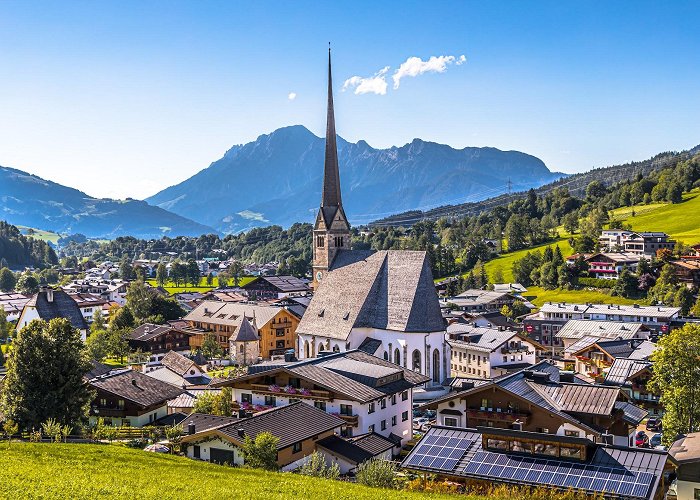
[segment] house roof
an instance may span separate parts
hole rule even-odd
[[[296,377],[304,378],[323,388],[343,395],[350,399],[362,402],[367,402],[406,390],[423,383],[427,382],[429,378],[390,362],[357,350],[341,353],[331,354],[318,358],[283,365],[274,365],[255,370],[244,376],[214,384],[215,387],[231,386],[243,381],[259,377],[263,374],[268,375],[284,372]],[[386,383],[385,377],[389,377],[393,380]]]
[[[524,338],[520,337],[519,333],[514,331],[493,329],[493,328],[478,327],[471,325],[466,325],[458,324],[459,328],[454,328],[456,324],[448,326],[448,332],[452,337],[453,331],[458,331],[459,338],[451,339],[447,342],[451,345],[487,352],[492,352],[496,350],[514,337],[518,337],[519,340],[528,343],[533,343],[534,341],[528,338]]]
[[[616,400],[619,395],[619,391],[617,388],[592,385],[563,383],[555,384],[535,385],[535,387],[542,390],[550,399],[556,403],[560,410],[569,413],[581,413],[601,415],[609,415],[613,412]]]
[[[385,437],[379,434],[372,432],[350,438],[350,441],[375,456],[387,451],[398,445],[396,441]],[[399,438],[399,444],[401,442]]]
[[[258,305],[247,303],[226,302],[216,301],[204,301],[183,318],[188,321],[197,322],[226,325],[240,325],[244,316],[249,322],[254,320],[259,329],[265,325],[284,309],[280,307]]]
[[[243,318],[233,334],[231,335],[230,340],[237,342],[250,342],[254,341],[256,342],[259,340],[257,332],[255,328],[250,323],[247,318],[243,317]]]
[[[161,359],[161,364],[172,371],[181,376],[185,376],[194,367],[198,370],[199,368],[194,361],[175,351],[170,351]]]
[[[623,411],[625,421],[634,426],[639,425],[642,421],[648,415],[648,411],[629,402],[625,401],[616,401],[615,404],[615,408]]]
[[[175,326],[168,324],[161,325],[149,323],[144,323],[131,331],[129,335],[131,340],[140,341],[149,341],[159,336],[176,330],[179,333],[189,335],[194,335],[194,333],[178,328]]]
[[[616,358],[606,374],[604,381],[604,385],[624,386],[629,384],[629,380],[630,378],[644,369],[653,367],[652,361],[624,358]]]
[[[25,307],[35,307],[40,318],[47,321],[58,318],[67,318],[73,327],[79,330],[87,330],[88,326],[76,302],[72,299],[70,295],[62,290],[61,289],[50,291],[43,290],[33,296],[27,303]],[[48,300],[52,294],[52,301]]]
[[[306,281],[293,276],[286,276],[261,276],[242,286],[243,289],[248,290],[253,290],[258,288],[261,283],[265,283],[275,288],[280,292],[286,293],[307,291],[311,290]]]
[[[694,433],[690,433],[675,441],[668,451],[670,457],[673,462],[678,465],[686,463],[700,462],[700,435],[699,431]]]
[[[239,435],[239,430],[243,430],[243,435],[254,439],[260,432],[269,432],[279,438],[277,449],[282,449],[315,436],[335,429],[345,425],[345,421],[338,417],[301,402],[297,402],[258,413],[251,417],[237,420],[233,422],[211,427],[203,432],[215,430],[218,435],[233,442],[242,443],[244,438]],[[197,429],[195,434],[183,436],[183,442],[201,439],[201,432]]]
[[[374,355],[381,345],[382,344],[381,340],[370,338],[372,337],[366,337],[363,341],[358,348],[360,350],[367,353],[367,354]]]
[[[346,460],[354,464],[358,464],[370,459],[374,456],[373,454],[352,442],[341,438],[334,434],[316,442],[316,445],[329,451],[336,455],[343,457]]]
[[[666,453],[656,450],[601,445],[588,442],[587,446],[591,452],[584,461],[574,461],[551,456],[492,451],[483,448],[482,435],[491,432],[501,435],[527,436],[538,441],[560,442],[564,437],[493,428],[459,429],[450,427],[432,426],[404,460],[401,467],[408,469],[436,473],[447,476],[476,479],[490,482],[550,488],[561,491],[572,489],[598,496],[611,494],[629,499],[650,500],[656,497],[666,461]]]
[[[340,250],[335,258],[331,270],[322,280],[297,328],[297,333],[346,340],[353,328],[365,327],[404,332],[430,332],[443,331],[445,326],[426,253],[421,251],[381,251],[374,253],[363,251]]]
[[[184,391],[172,385],[153,378],[136,371],[127,369],[119,372],[114,372],[94,378],[89,381],[90,386],[94,388],[109,392],[122,398],[127,399],[143,407],[147,407],[159,404],[164,404],[169,400],[175,398]]]
[[[590,320],[569,320],[556,335],[555,337],[571,339],[580,339],[587,336],[596,337],[600,339],[615,339],[619,338],[626,339],[632,338],[638,335],[640,331],[644,329],[642,323],[621,322]]]
[[[219,394],[221,391],[217,389],[187,389],[187,392],[184,392],[172,400],[169,400],[167,404],[169,408],[194,408],[196,400],[201,394],[206,393]]]
[[[654,317],[662,320],[676,317],[680,311],[679,307],[652,306],[632,305],[596,304],[576,304],[550,302],[543,304],[540,308],[540,312],[553,313],[573,313],[593,315],[598,314],[621,316],[642,317]]]
[[[597,342],[598,347],[614,358],[625,358],[645,360],[649,358],[656,348],[654,343],[645,340],[641,341],[632,339],[633,340],[624,340],[602,341]]]
[[[506,298],[516,299],[509,291],[499,291],[475,289],[469,289],[446,301],[461,306],[466,306],[487,305],[499,300]]]
[[[189,435],[189,425],[194,423],[195,429],[195,433],[201,433],[206,431],[224,426],[230,425],[239,421],[240,419],[236,417],[219,416],[215,415],[199,413],[190,413],[182,423],[183,425],[183,432],[185,435]]]

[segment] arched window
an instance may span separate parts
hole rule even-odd
[[[320,345],[319,343],[319,347],[318,349],[319,353],[324,351],[325,350],[325,346],[321,343]]]
[[[415,349],[412,354],[412,370],[420,373],[421,371],[421,354],[419,350]]]
[[[340,349],[338,345],[336,345],[338,344],[334,345],[332,350],[334,351],[332,352],[340,352]]]
[[[389,355],[387,351],[384,351],[383,356],[384,360],[389,360]]]
[[[239,349],[240,353],[243,353],[244,351],[244,344],[241,344]]]
[[[400,365],[400,351],[397,347],[394,351],[394,358],[393,362],[398,365]]]
[[[310,346],[308,341],[307,339],[304,343],[304,357],[306,358],[310,358]]]
[[[433,382],[438,383],[438,385],[441,381],[440,372],[440,353],[438,349],[434,349],[432,359]]]

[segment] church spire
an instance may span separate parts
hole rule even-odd
[[[330,44],[329,42],[328,77],[328,93],[327,116],[324,173],[323,192],[322,197],[321,206],[327,208],[334,207],[338,207],[342,206],[337,149],[332,88],[332,81]]]

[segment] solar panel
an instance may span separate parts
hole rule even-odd
[[[446,436],[442,436],[428,435],[416,447],[406,465],[411,466],[421,467],[439,470],[454,470],[460,460],[464,455],[472,442],[471,440],[462,438],[450,438]]]
[[[654,478],[653,474],[633,471],[618,467],[598,466],[558,460],[515,456],[510,456],[505,454],[480,451],[476,453],[464,469],[465,475],[479,476],[491,479],[498,479],[536,484],[543,484],[561,488],[572,488],[585,491],[602,492],[628,497],[646,498]]]

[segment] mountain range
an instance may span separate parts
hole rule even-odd
[[[247,144],[234,146],[220,159],[183,182],[167,188],[143,201],[131,199],[121,200],[94,198],[81,191],[55,183],[16,169],[0,167],[0,219],[14,224],[66,234],[82,233],[89,237],[110,239],[118,236],[129,235],[141,238],[159,238],[163,236],[193,236],[212,232],[229,233],[274,224],[288,226],[295,222],[312,222],[320,202],[325,140],[316,136],[303,126],[297,125],[279,129]],[[536,187],[564,176],[551,172],[540,159],[522,152],[470,147],[461,149],[417,139],[403,146],[384,149],[373,148],[364,141],[353,143],[337,138],[344,208],[352,224],[359,224],[408,210],[430,208],[451,203],[481,200],[505,191],[508,181],[516,189]]]
[[[522,152],[472,147],[456,149],[449,146],[416,139],[403,146],[376,150],[363,141],[352,143],[337,137],[344,209],[352,224],[361,224],[388,215],[411,209],[433,207],[451,203],[483,199],[505,191],[509,180],[516,189],[527,189],[561,178],[564,174],[551,172],[540,159]],[[247,144],[232,147],[223,157],[195,175],[146,199],[149,203],[213,227],[222,232],[236,232],[257,226],[276,224],[287,226],[295,222],[312,222],[320,202],[325,142],[301,125],[280,128]]]
[[[58,184],[19,170],[0,166],[0,220],[6,220],[11,223],[65,234],[81,233],[91,237],[106,238],[128,235],[144,238],[159,238],[165,235],[197,236],[204,233],[217,232],[212,228],[141,201],[130,199],[125,200],[99,199],[90,196],[78,190]]]

